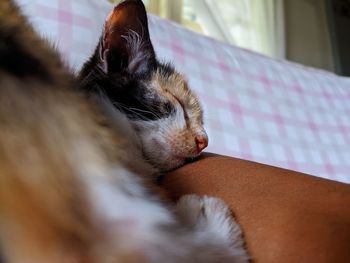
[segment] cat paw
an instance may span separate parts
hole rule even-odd
[[[249,257],[245,248],[241,228],[232,216],[230,210],[223,200],[213,197],[204,196],[203,198],[196,195],[186,195],[179,200],[176,206],[175,211],[181,223],[195,230],[205,236],[208,235],[211,239],[215,239],[219,242],[222,242],[229,246],[235,256],[235,262],[248,262]]]

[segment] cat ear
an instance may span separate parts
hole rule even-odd
[[[100,57],[101,67],[106,73],[126,71],[133,74],[144,74],[146,73],[155,66],[156,60],[155,53],[150,38],[149,34],[147,16],[145,8],[141,0],[126,0],[117,5],[109,15],[106,21],[103,36],[100,45]]]

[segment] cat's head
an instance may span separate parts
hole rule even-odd
[[[146,160],[158,169],[165,171],[175,168],[183,164],[187,158],[197,157],[209,142],[203,126],[203,113],[198,99],[189,88],[186,79],[169,64],[160,63],[156,58],[149,34],[146,10],[141,0],[126,0],[121,3],[111,12],[106,21],[104,31],[94,55],[86,64],[80,74],[83,89],[93,92],[103,92],[118,110],[125,114],[139,137],[141,141],[143,154]]]

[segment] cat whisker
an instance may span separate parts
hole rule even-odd
[[[116,102],[112,102],[113,105],[120,110],[123,109],[138,116],[141,120],[143,120],[147,121],[149,119],[147,118],[141,114],[134,110],[132,109],[134,108],[129,108],[128,106],[124,105],[121,103]]]
[[[148,113],[153,115],[156,119],[160,119],[161,117],[154,112],[150,110],[144,110],[136,108],[130,107],[129,107],[126,105],[119,102],[113,102],[113,105],[117,107],[123,108],[125,110],[135,114],[140,117],[141,117],[142,120],[148,120],[150,119],[140,113]]]
[[[154,112],[150,110],[150,114],[151,113],[158,119],[162,118],[161,117],[161,116]],[[139,103],[144,106],[147,107],[147,106],[143,101],[139,100],[138,101]]]
[[[159,119],[161,117],[155,113],[151,111],[138,109],[136,108],[130,108],[130,110],[132,110],[145,113],[149,113],[153,115],[154,116]]]

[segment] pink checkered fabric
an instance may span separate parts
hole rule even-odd
[[[113,6],[105,0],[15,0],[30,20],[39,33],[50,40],[57,47],[73,70],[78,70],[82,64],[92,53],[97,44],[100,35],[102,31],[102,27],[108,13]]]
[[[286,168],[334,180],[350,183],[350,79],[337,76],[331,73],[283,61],[278,61],[198,35],[172,23],[155,17],[150,17],[150,32],[159,58],[173,61],[179,71],[183,72],[188,78],[190,85],[199,96],[205,109],[205,121],[210,140],[209,151]],[[40,32],[54,39],[62,53],[73,68],[78,68],[89,55],[97,42],[104,20],[111,7],[107,2],[100,0],[19,0]]]

